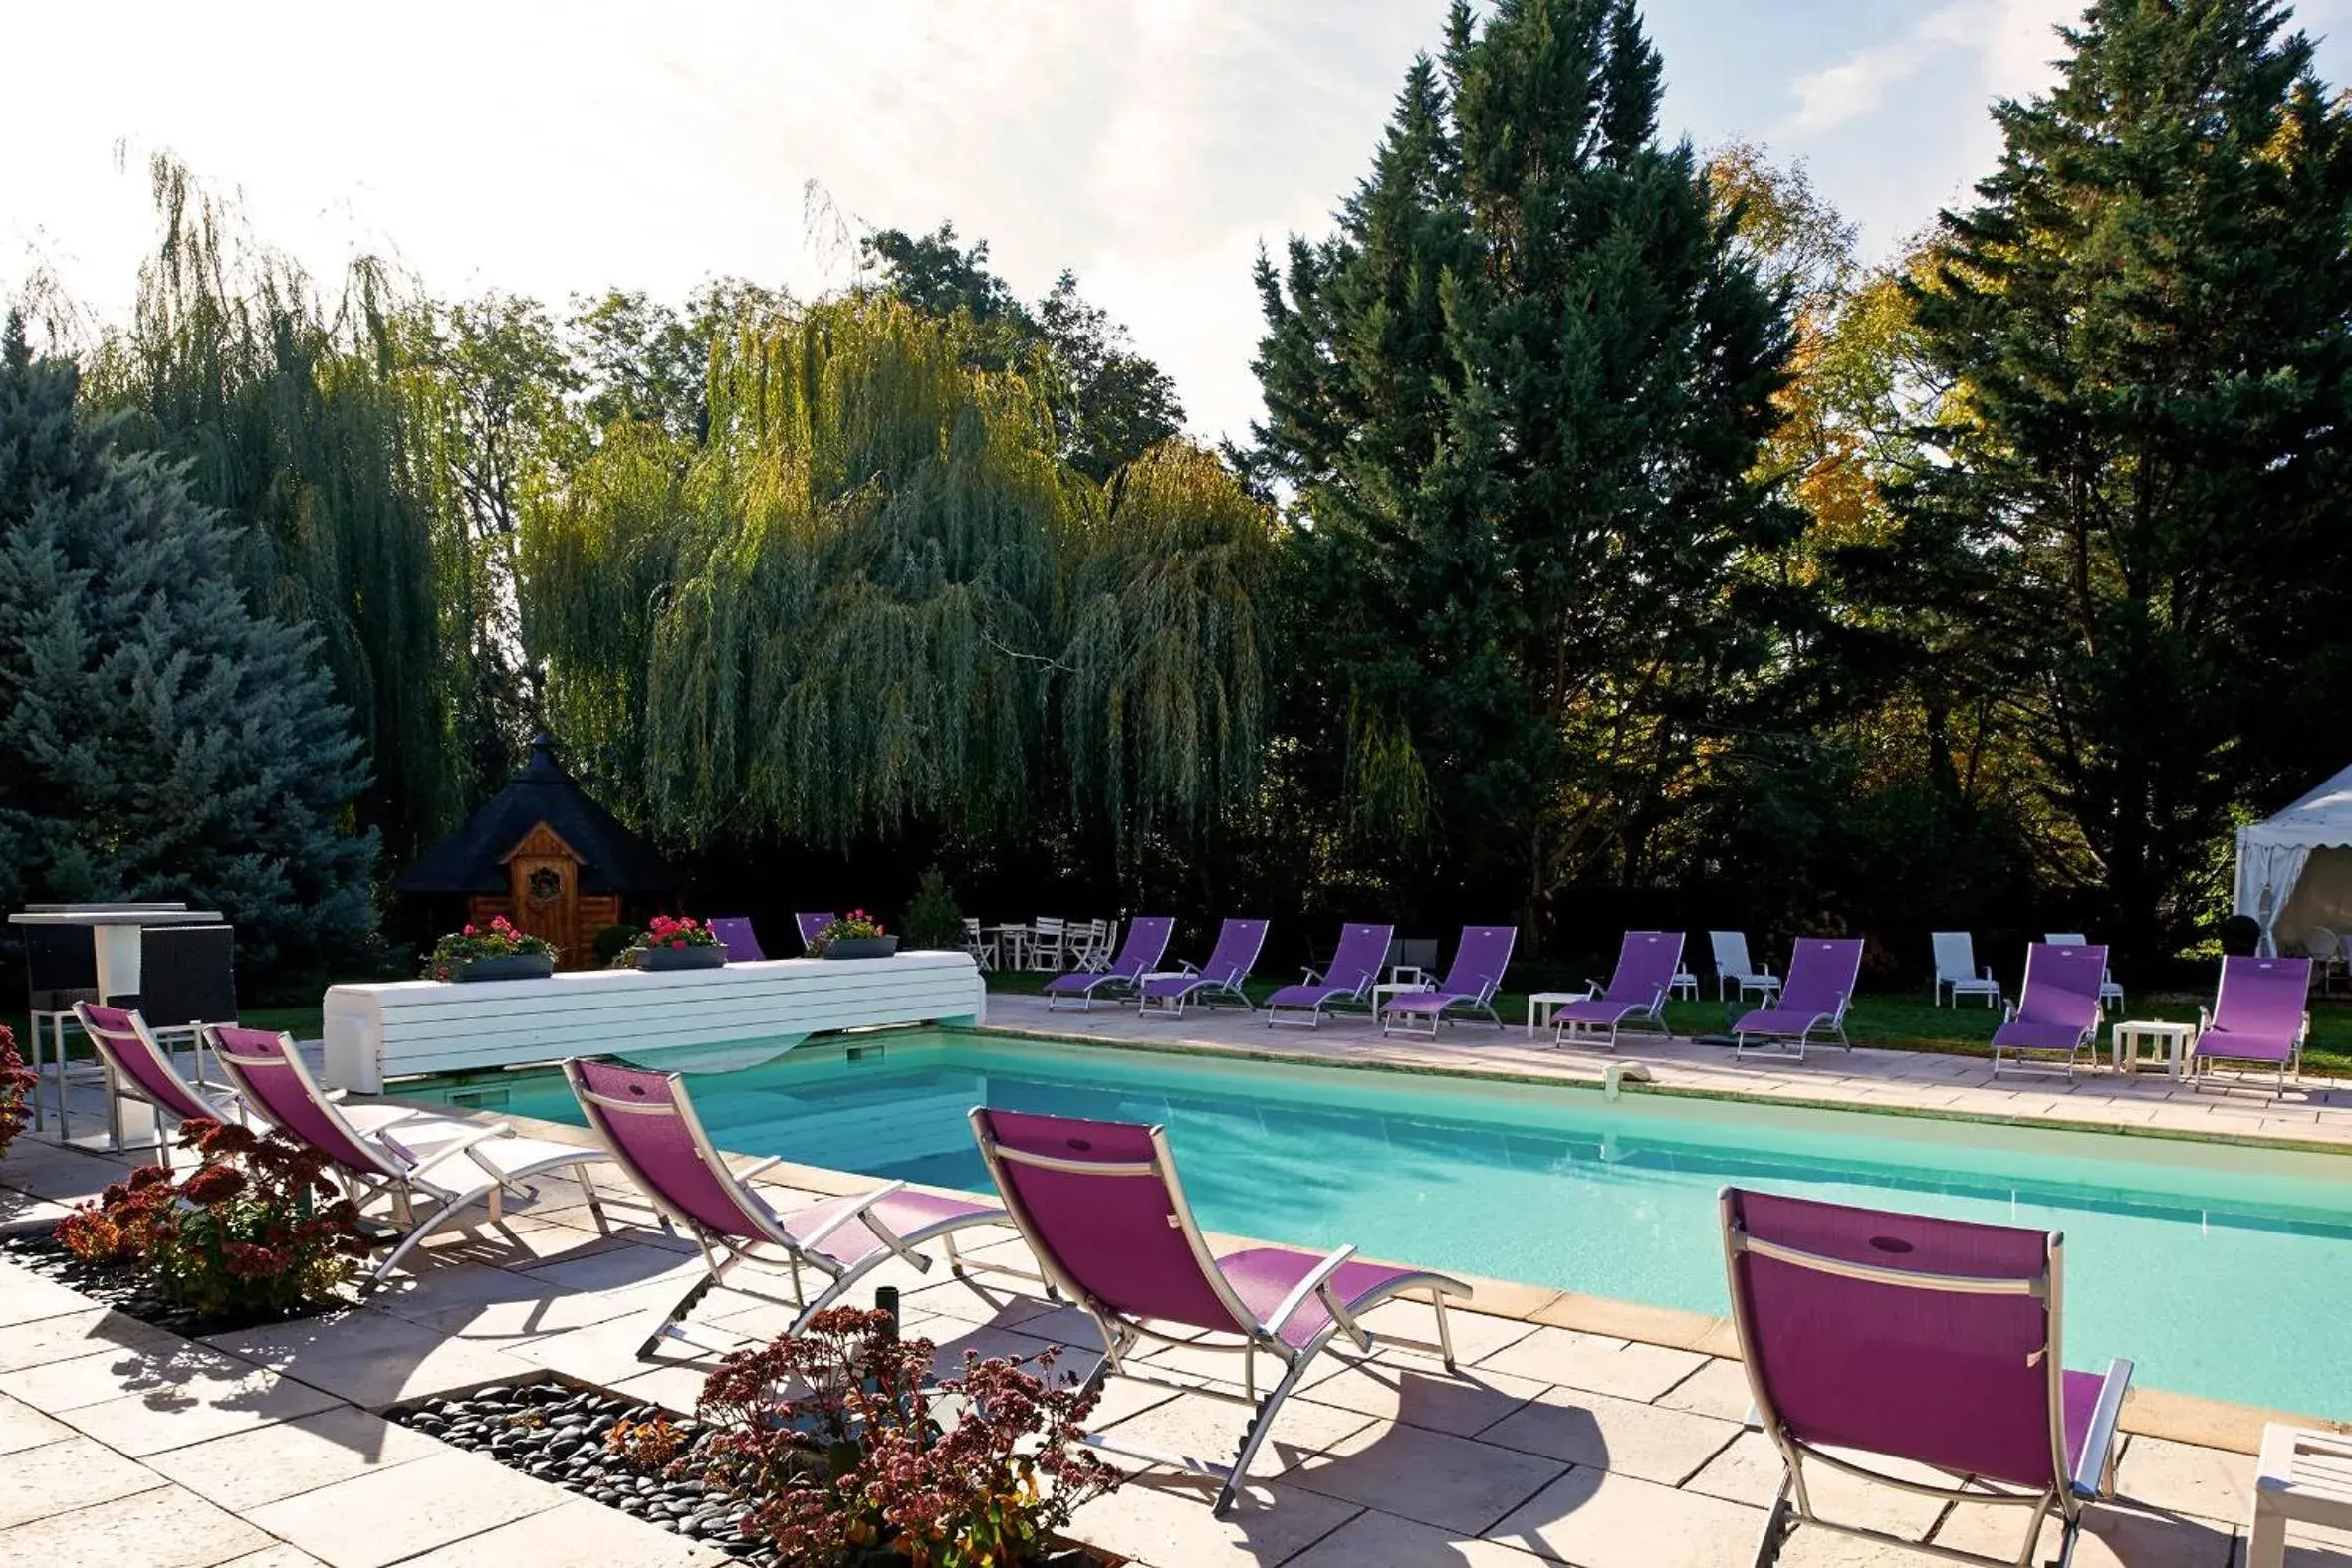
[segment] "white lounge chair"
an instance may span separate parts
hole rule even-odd
[[[1938,932],[1931,935],[1936,969],[1935,998],[1937,1005],[1942,1006],[1948,994],[1954,1007],[1962,995],[1983,997],[1989,1009],[2001,1006],[2002,994],[1990,966],[1979,969],[1974,959],[1972,935],[1966,932]]]
[[[1737,985],[1740,1000],[1744,1003],[1753,991],[1768,1006],[1781,990],[1781,981],[1765,966],[1752,963],[1744,931],[1710,931],[1709,936],[1719,984],[1719,1001],[1728,1000],[1730,988]]]

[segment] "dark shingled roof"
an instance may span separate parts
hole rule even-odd
[[[510,888],[505,858],[543,820],[584,860],[579,885],[587,893],[641,894],[674,892],[679,882],[660,856],[588,795],[554,760],[551,739],[543,734],[534,739],[530,761],[509,784],[472,814],[456,832],[424,852],[395,882],[399,891],[424,894],[501,894]]]

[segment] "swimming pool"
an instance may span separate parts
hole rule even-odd
[[[697,1107],[714,1140],[726,1150],[975,1191],[989,1189],[964,1116],[972,1105],[1166,1123],[1189,1198],[1206,1228],[1303,1245],[1351,1243],[1376,1256],[1714,1314],[1727,1310],[1714,1197],[1729,1183],[1851,1203],[2060,1230],[2067,1235],[2065,1341],[2070,1365],[2133,1357],[2144,1385],[2307,1413],[2352,1416],[2352,1355],[2313,1353],[2313,1336],[2334,1336],[2352,1289],[2352,1158],[1664,1096],[1607,1101],[1591,1090],[919,1031],[808,1044],[775,1061],[691,1080]],[[576,1124],[583,1120],[559,1073],[538,1070],[400,1085],[392,1092]]]

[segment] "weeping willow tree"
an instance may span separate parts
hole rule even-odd
[[[580,758],[606,775],[649,826],[677,842],[780,835],[829,847],[897,835],[918,822],[982,840],[1012,831],[1066,789],[1071,819],[1125,843],[1163,821],[1195,822],[1237,795],[1263,744],[1261,601],[1269,522],[1211,455],[1169,444],[1099,488],[1061,461],[1051,408],[1028,378],[973,367],[967,319],[931,317],[888,297],[858,295],[752,318],[712,346],[707,440],[690,446],[647,425],[618,429],[524,529],[524,628],[532,654],[546,663],[548,712]]]
[[[150,174],[163,238],[142,272],[133,323],[101,347],[87,389],[98,410],[125,412],[122,443],[184,461],[190,491],[236,526],[236,568],[256,612],[313,631],[340,702],[353,713],[373,779],[356,809],[397,854],[438,828],[454,805],[443,744],[447,726],[436,513],[399,381],[395,324],[386,277],[371,265],[355,267],[339,302],[329,310],[294,263],[258,244],[172,160],[156,158]]]

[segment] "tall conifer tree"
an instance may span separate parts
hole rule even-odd
[[[241,955],[251,970],[311,967],[352,951],[374,927],[369,892],[376,836],[349,831],[353,802],[366,784],[348,711],[335,704],[315,637],[250,611],[238,585],[233,531],[191,499],[181,474],[152,455],[125,455],[117,446],[120,415],[86,426],[75,416],[77,369],[68,361],[33,359],[13,315],[0,355],[0,900],[180,897],[220,910],[238,926]]]
[[[1740,255],[1729,218],[1713,214],[1690,147],[1656,141],[1661,65],[1629,0],[1502,0],[1481,26],[1457,3],[1441,61],[1413,65],[1371,173],[1341,209],[1338,233],[1318,244],[1294,239],[1284,271],[1262,261],[1259,281],[1269,328],[1258,364],[1268,408],[1257,462],[1295,491],[1300,698],[1291,718],[1324,776],[1306,790],[1349,800],[1365,851],[1403,837],[1410,881],[1451,876],[1474,901],[1514,898],[1530,917],[1549,891],[1576,875],[1640,876],[1643,837],[1686,779],[1722,669],[1745,653],[1725,612],[1732,558],[1779,526],[1772,505],[1750,477],[1790,343],[1784,303]]]
[[[1953,415],[1927,433],[1947,461],[1900,499],[1904,529],[1887,582],[1917,611],[1907,624],[1951,627],[1956,678],[1992,683],[2002,696],[2000,721],[2030,757],[2049,811],[2051,864],[2107,899],[2112,937],[2134,952],[2156,952],[2187,934],[2236,800],[2287,793],[2342,762],[2333,727],[2352,662],[2343,630],[2352,603],[2352,554],[2342,547],[2352,417],[2352,151],[2345,106],[2312,76],[2312,49],[2275,0],[2099,0],[2065,36],[2072,52],[2051,95],[1996,109],[2007,147],[1972,211],[1945,215],[1929,281],[1915,296],[1928,354],[1958,387]]]

